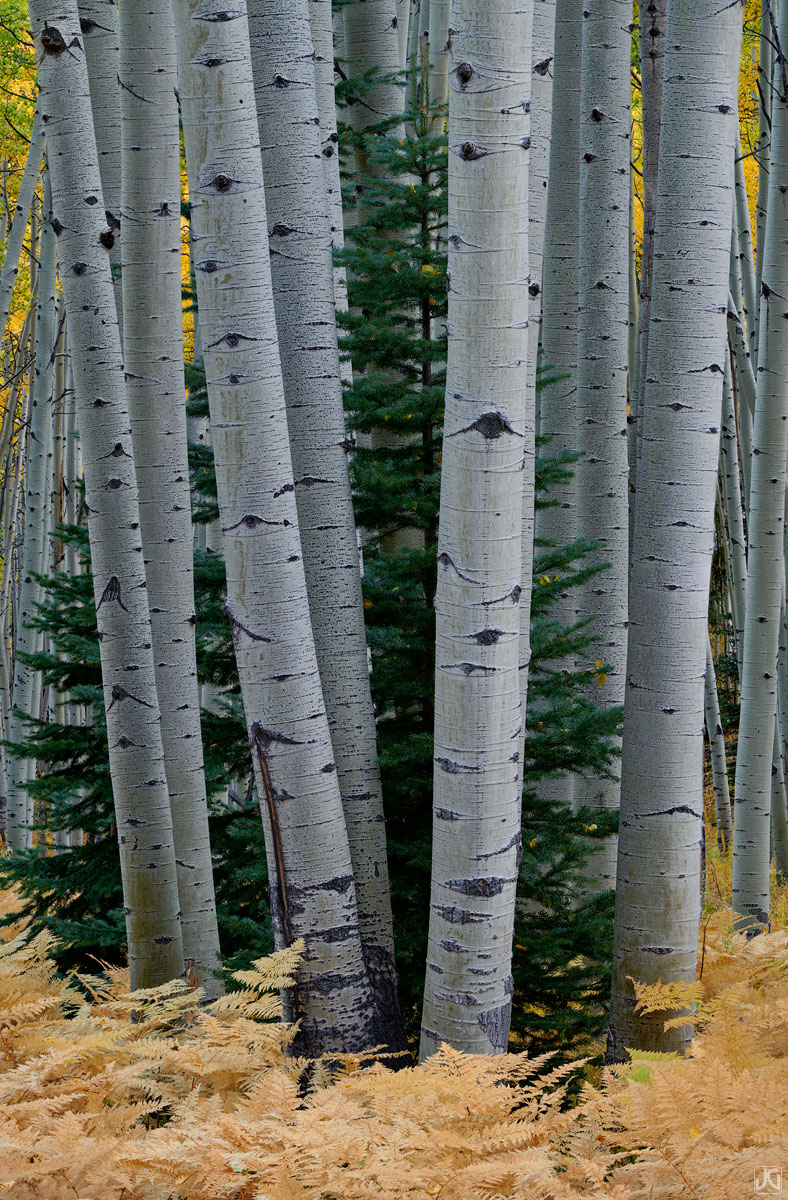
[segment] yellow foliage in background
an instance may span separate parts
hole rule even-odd
[[[586,1195],[603,1200],[671,1200],[686,1197],[733,1200],[753,1195],[755,1179],[773,1179],[788,1161],[788,932],[781,930],[750,941],[731,933],[731,911],[720,908],[708,917],[702,975],[694,989],[639,989],[639,1002],[675,1019],[675,1009],[691,1002],[698,1035],[686,1060],[639,1054],[629,1066],[598,1072],[573,1108],[564,1104],[570,1065],[550,1071],[545,1059],[465,1057],[445,1047],[426,1064],[397,1071],[354,1058],[311,1066],[288,1055],[288,1032],[277,1023],[278,989],[291,981],[298,948],[262,961],[237,977],[242,989],[206,1007],[182,983],[130,996],[124,971],[66,982],[56,977],[45,934],[29,941],[19,928],[6,931],[0,950],[0,1193],[19,1200],[374,1200],[379,1197],[452,1200],[567,1199]],[[14,897],[0,894],[0,913],[13,911]]]

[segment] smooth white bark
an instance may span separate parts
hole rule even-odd
[[[577,590],[577,618],[588,621],[593,641],[588,651],[588,667],[592,672],[588,691],[599,706],[607,709],[623,705],[627,655],[629,536],[629,467],[627,449],[627,372],[629,341],[629,244],[631,92],[630,76],[632,0],[585,0],[582,25],[582,70],[580,108],[580,176],[578,357],[576,407],[578,446],[583,455],[576,466],[578,535],[598,545],[584,560],[587,565],[605,568]],[[575,805],[616,811],[619,803],[619,781],[602,775],[575,780]],[[599,888],[615,886],[616,840],[610,837],[594,854],[588,867]],[[594,667],[598,660],[607,667],[603,674]]]
[[[39,109],[37,108],[34,118],[29,151],[19,191],[12,215],[12,222],[5,245],[5,252],[0,273],[0,329],[4,332],[10,309],[14,285],[18,276],[21,254],[34,196],[40,173],[43,154],[44,132]]]
[[[422,1058],[434,1052],[443,1040],[467,1052],[501,1053],[507,1049],[512,1000],[511,949],[520,836],[522,711],[518,676],[522,582],[522,504],[528,300],[527,214],[530,57],[524,60],[519,49],[527,39],[529,18],[523,5],[514,10],[502,0],[454,0],[452,19],[449,125],[449,338],[438,554],[432,889],[421,1047]]]
[[[662,1014],[644,1016],[633,1012],[631,978],[646,981],[694,980],[700,910],[703,805],[702,763],[708,596],[714,536],[732,208],[741,5],[719,6],[715,0],[671,0],[667,29],[654,246],[654,265],[641,464],[630,589],[630,621],[624,725],[620,826],[608,1057],[619,1060],[630,1046],[646,1049],[680,1049],[687,1043],[687,1027],[664,1032]]]
[[[777,712],[777,656],[782,617],[784,578],[785,469],[788,446],[788,398],[784,384],[788,374],[788,327],[786,323],[784,298],[788,292],[788,255],[784,234],[788,213],[788,104],[783,61],[776,68],[771,108],[771,145],[768,198],[761,262],[761,289],[758,341],[757,391],[752,436],[752,460],[747,524],[748,552],[741,702],[734,791],[735,821],[732,906],[747,927],[766,927],[769,917],[769,848],[774,724]],[[778,20],[780,42],[788,48],[788,6],[782,6]]]
[[[139,529],[139,506],[118,325],[108,251],[114,235],[106,220],[92,119],[86,61],[75,0],[30,0],[30,12],[35,38],[41,108],[45,126],[53,209],[50,225],[56,233],[78,400],[80,437],[84,460],[87,508],[112,781],[119,841],[132,987],[159,984],[182,973],[183,961],[173,841],[151,641],[151,626]]]
[[[243,3],[229,12],[209,0],[175,0],[180,99],[189,181],[193,249],[227,581],[227,615],[231,625],[267,845],[274,930],[279,946],[303,935],[307,947],[288,1012],[301,1018],[300,1044],[307,1053],[368,1048],[374,1038],[374,1001],[363,958],[351,858],[310,621],[273,303],[263,177],[246,8]]]
[[[218,994],[219,949],[202,746],[196,657],[192,533],[183,374],[183,345],[181,303],[180,168],[175,36],[170,0],[149,0],[120,7],[121,148],[123,165],[121,278],[124,314],[124,359],[140,508],[141,535],[151,616],[157,692],[162,716],[162,733],[176,857],[184,956],[209,996]]]

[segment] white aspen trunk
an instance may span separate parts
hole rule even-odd
[[[359,75],[372,68],[378,67],[382,80],[364,93],[363,98],[350,101],[347,110],[347,121],[356,132],[362,132],[381,121],[402,112],[405,98],[405,90],[393,80],[400,68],[399,45],[396,20],[395,0],[352,0],[342,10],[344,34],[344,53],[347,64],[346,71],[349,76]],[[363,149],[356,152],[357,171],[366,170],[367,164]]]
[[[560,86],[553,88],[550,152],[542,283],[542,363],[557,380],[543,387],[538,394],[538,433],[550,440],[543,451],[550,455],[576,451],[578,441],[575,420],[567,421],[567,412],[575,413],[577,370],[579,173],[579,144],[580,80],[582,0],[556,0],[553,76]],[[574,475],[552,499],[556,504],[538,511],[536,517],[536,538],[561,547],[574,541],[577,535],[576,486]],[[540,781],[539,789],[543,795],[568,804],[572,801],[574,786],[571,773]],[[567,589],[558,597],[550,616],[566,627],[575,623],[575,594]],[[554,670],[574,671],[574,656],[568,655],[554,663]]]
[[[180,165],[175,36],[170,0],[149,0],[145,5],[123,4],[120,9],[121,146],[123,167],[121,209],[124,226],[121,252],[125,366],[137,481],[139,487],[141,532],[151,618],[157,690],[162,717],[162,734],[176,858],[184,958],[210,998],[222,991],[215,973],[220,963],[203,757],[196,659],[192,533],[184,387],[181,300]]]
[[[314,55],[314,73],[324,175],[327,194],[332,243],[335,254],[344,249],[344,229],[334,77],[334,56],[331,0],[309,0],[309,17]],[[347,312],[348,306],[346,266],[336,263],[333,268],[334,288],[334,301],[338,312]],[[352,382],[352,370],[349,361],[343,361],[341,367],[343,382]]]
[[[56,238],[48,223],[50,192],[46,187],[46,208],[39,235],[34,324],[35,356],[31,380],[30,421],[24,465],[25,483],[24,537],[21,567],[21,592],[15,617],[13,701],[9,730],[9,740],[17,745],[26,739],[27,729],[24,718],[39,715],[40,689],[35,668],[20,660],[20,655],[34,653],[37,647],[37,631],[28,626],[35,615],[35,606],[40,597],[40,586],[35,577],[42,570],[48,511],[48,466],[54,373],[52,367],[55,345]],[[34,761],[10,756],[8,777],[7,842],[11,851],[32,847],[32,800],[25,787],[35,770]]]
[[[451,6],[451,0],[429,0],[426,29],[429,55],[430,101],[444,106],[448,97],[449,47],[449,30]],[[529,20],[526,31],[529,47],[533,22]],[[526,53],[525,45],[521,52]],[[423,7],[427,0],[422,0]]]
[[[724,734],[721,723],[716,676],[711,646],[707,639],[706,677],[705,682],[705,722],[708,735],[717,826],[717,842],[721,852],[731,845],[733,832]]]
[[[753,325],[750,331],[750,348],[756,370],[758,359],[758,328],[760,316],[760,302],[769,176],[771,137],[771,119],[773,72],[772,32],[769,17],[772,0],[761,0],[760,30],[764,31],[758,42],[760,48],[758,77],[759,91],[758,163],[758,186],[756,207],[755,311],[753,315]]]
[[[582,69],[580,111],[580,186],[578,355],[576,404],[578,447],[584,454],[576,466],[578,535],[599,545],[586,557],[585,564],[606,568],[577,590],[577,618],[587,620],[594,640],[588,651],[592,682],[587,689],[598,706],[609,709],[623,704],[627,653],[629,538],[629,466],[627,449],[627,369],[629,342],[629,250],[631,90],[629,76],[632,34],[632,0],[585,0],[582,27]],[[575,780],[575,805],[616,811],[619,804],[619,780],[600,775]],[[587,870],[599,889],[615,886],[616,839],[611,837],[592,855]],[[603,674],[593,667],[597,659],[607,668]]]
[[[630,402],[637,415],[635,469],[633,481],[637,479],[642,447],[643,409],[651,309],[654,229],[657,194],[657,181],[665,49],[666,17],[669,0],[650,0],[646,6],[639,6],[640,22],[642,122],[643,236],[641,262],[639,301],[639,343],[638,360],[639,372]]]
[[[189,179],[193,248],[227,579],[227,614],[231,625],[267,845],[274,930],[279,946],[303,936],[307,946],[287,1015],[301,1018],[299,1044],[307,1054],[368,1048],[374,1040],[374,999],[363,959],[352,864],[310,622],[273,304],[262,166],[245,3],[228,12],[209,0],[175,0],[180,100]]]
[[[740,134],[736,149],[735,170],[735,186],[736,220],[735,231],[738,250],[738,260],[746,322],[748,334],[752,333],[758,307],[755,280],[755,259],[753,245],[751,219],[743,162]]]
[[[413,5],[413,0],[396,0],[396,14],[399,60],[400,71],[405,71],[407,67],[407,59],[408,43]]]
[[[525,424],[526,437],[524,451],[522,546],[523,586],[529,597],[533,574],[535,520],[534,499],[535,471],[535,435],[537,424],[537,403],[536,382],[542,314],[542,279],[550,147],[553,77],[552,71],[556,0],[535,0],[533,7],[531,53],[531,84],[528,214],[528,261],[529,279],[528,350],[526,369]],[[521,603],[520,669],[520,688],[523,715],[526,710],[530,660],[530,601]],[[522,736],[524,749],[525,719]]]
[[[106,221],[92,120],[87,70],[75,0],[30,0],[30,12],[35,38],[41,108],[45,126],[53,205],[51,224],[57,237],[79,409],[79,423],[85,470],[86,495],[111,772],[118,833],[132,988],[163,983],[183,972],[183,960],[171,819],[164,768],[159,709],[156,693],[149,608],[139,533],[139,508],[121,352],[108,250],[113,234]]]
[[[11,227],[5,245],[5,252],[0,273],[0,337],[4,333],[9,313],[14,286],[18,275],[22,249],[41,168],[44,143],[44,132],[40,112],[37,107],[34,118],[29,151],[13,214]]]
[[[769,852],[773,743],[773,730],[777,712],[777,660],[785,574],[784,545],[785,490],[788,414],[785,380],[788,375],[788,329],[783,329],[785,322],[783,297],[788,293],[788,259],[784,237],[788,207],[788,147],[788,100],[784,58],[776,57],[771,117],[771,146],[768,199],[762,254],[761,300],[758,327],[757,394],[753,426],[749,505],[747,515],[748,555],[741,700],[734,795],[735,813],[732,907],[750,933],[769,924]],[[788,5],[782,5],[779,18],[779,40],[788,48]]]
[[[779,732],[780,721],[778,714],[774,732],[771,801],[771,843],[778,877],[784,881],[788,874],[788,812],[786,808],[786,793],[782,738]]]
[[[626,1058],[626,1048],[681,1050],[688,1040],[687,1027],[664,1031],[664,1014],[640,1015],[633,1011],[631,978],[647,982],[695,979],[701,888],[703,810],[702,765],[708,598],[714,536],[732,208],[741,4],[719,6],[715,0],[671,0],[667,28],[654,247],[654,265],[643,436],[630,589],[630,620],[624,724],[621,801],[608,1059]]]
[[[726,520],[732,579],[732,612],[735,630],[739,673],[741,678],[744,638],[744,622],[746,595],[747,564],[740,475],[739,452],[734,405],[730,355],[726,353],[723,392],[723,401],[720,455]]]
[[[734,296],[729,292],[727,318],[728,330],[735,368],[733,380],[736,391],[738,423],[741,455],[742,476],[744,487],[744,501],[745,513],[749,508],[751,471],[753,448],[753,421],[756,399],[756,380],[753,368],[753,361],[745,329]]]
[[[250,0],[248,7],[253,76],[261,143],[273,291],[298,517],[314,639],[350,847],[364,957],[383,1021],[375,1040],[404,1049],[398,1003],[382,791],[377,756],[375,719],[370,686],[357,534],[353,515],[335,312],[328,203],[322,166],[308,0],[290,0],[287,23],[282,23],[281,0]]]
[[[120,265],[121,161],[121,103],[118,55],[119,51],[118,0],[78,0],[80,23],[88,69],[90,93],[102,188],[108,226],[116,235],[116,242],[109,250],[115,291],[116,306],[122,332],[122,292],[119,271]],[[133,0],[136,7],[140,0]]]
[[[530,59],[522,60],[521,47],[527,43],[529,16],[524,5],[514,10],[502,0],[455,0],[452,16],[449,122],[448,315],[449,348],[440,511],[437,595],[433,845],[429,940],[420,1056],[430,1056],[444,1041],[466,1052],[501,1053],[507,1049],[512,1002],[511,949],[520,840],[522,711],[518,675],[522,591],[522,495],[528,300],[528,111]]]

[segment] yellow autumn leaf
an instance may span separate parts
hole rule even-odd
[[[604,672],[598,675],[597,681],[599,686],[604,686],[607,680],[607,676]]]

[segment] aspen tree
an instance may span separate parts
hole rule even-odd
[[[630,980],[694,981],[701,891],[702,760],[708,601],[718,466],[731,225],[741,4],[719,6],[715,0],[671,0],[667,29],[655,229],[653,286],[641,462],[630,587],[630,620],[624,724],[619,845],[608,1058],[620,1061],[629,1047],[661,1050],[682,1049],[688,1038],[687,1027],[664,1031],[664,1014],[635,1014]]]
[[[657,181],[665,50],[666,19],[668,0],[650,0],[639,8],[640,24],[642,127],[643,232],[639,297],[639,323],[638,376],[631,391],[630,403],[636,412],[636,449],[635,480],[639,468],[642,440],[643,406],[651,311],[654,228],[657,192]]]
[[[362,953],[352,864],[310,621],[273,303],[263,176],[245,3],[227,11],[210,0],[175,0],[180,100],[189,182],[193,249],[227,583],[226,611],[232,632],[266,840],[274,930],[278,946],[304,936],[307,947],[287,1013],[301,1018],[300,1043],[306,1053],[370,1048],[375,1038],[375,1004]]]
[[[12,223],[5,242],[5,252],[0,273],[0,338],[4,332],[9,313],[14,286],[18,275],[21,254],[34,196],[40,173],[43,153],[44,133],[40,112],[37,107],[34,117],[29,150],[12,217]]]
[[[579,153],[580,72],[582,0],[556,0],[553,76],[561,85],[553,88],[550,154],[542,283],[542,361],[552,380],[539,393],[538,433],[550,440],[546,451],[552,455],[577,451],[576,423],[566,415],[575,412],[577,369],[578,290]],[[569,545],[577,536],[575,478],[561,486],[557,504],[536,512],[536,537],[557,546]],[[573,794],[573,778],[568,773],[562,777],[540,781],[541,793],[570,804]],[[550,616],[567,627],[576,620],[574,592],[565,591],[559,596]],[[570,655],[556,661],[555,670],[574,670],[574,657]]]
[[[88,70],[91,102],[107,224],[117,237],[109,252],[115,289],[116,308],[121,321],[122,293],[119,274],[120,256],[121,164],[121,94],[118,57],[119,51],[118,0],[78,0],[80,24]],[[140,0],[134,0],[135,8]]]
[[[734,792],[735,818],[732,907],[750,930],[769,924],[769,855],[774,721],[777,713],[777,659],[785,577],[784,536],[788,401],[785,394],[785,381],[788,376],[788,338],[784,298],[788,292],[788,259],[784,233],[788,212],[788,83],[782,47],[788,47],[788,5],[781,5],[778,18],[779,37],[774,51],[774,87],[771,103],[771,146],[768,195],[762,254],[758,352],[757,393],[753,423],[749,502],[747,513],[748,554],[741,699]]]
[[[148,0],[143,4],[123,4],[120,9],[121,152],[123,161],[121,204],[124,225],[121,251],[124,322],[124,358],[140,507],[141,532],[152,627],[157,690],[162,717],[162,733],[176,857],[184,955],[209,995],[217,994],[219,951],[202,748],[195,640],[192,532],[183,373],[183,346],[181,304],[180,167],[175,37],[170,0]]]
[[[708,736],[717,826],[717,843],[721,852],[731,845],[733,832],[724,733],[721,722],[717,684],[713,655],[709,644],[707,650],[705,686],[705,722]]]
[[[49,190],[48,184],[45,190],[45,211],[39,234],[34,323],[35,357],[31,381],[30,422],[25,461],[25,506],[20,601],[16,614],[14,647],[13,702],[9,731],[9,740],[16,745],[25,740],[25,717],[38,717],[34,668],[21,659],[36,650],[37,632],[28,624],[35,616],[35,606],[40,597],[40,587],[35,576],[41,572],[43,551],[47,530],[48,496],[47,478],[48,428],[51,424],[54,373],[52,367],[55,345],[56,238],[48,224]],[[34,763],[12,755],[9,762],[7,810],[7,842],[12,851],[32,847],[32,805],[25,786],[34,770]]]
[[[395,6],[395,0],[352,0],[342,8],[346,72],[351,76],[360,75],[370,70],[377,70],[380,78],[373,86],[364,90],[363,96],[350,98],[346,117],[354,132],[359,133],[402,112],[405,98],[404,89],[395,81],[400,68],[400,55]],[[360,146],[356,151],[356,169],[360,171],[367,169],[366,153]]]
[[[631,95],[630,78],[632,0],[585,0],[583,11],[580,116],[579,308],[576,410],[579,458],[576,469],[579,536],[598,545],[587,557],[587,564],[606,568],[578,589],[577,616],[589,622],[591,668],[597,659],[608,669],[593,674],[593,699],[607,709],[623,704],[627,637],[627,581],[629,557],[627,418],[627,372],[629,341],[629,243]],[[588,779],[575,780],[575,803],[593,808],[618,809],[619,782],[601,774]],[[614,887],[616,844],[612,837],[595,853],[589,866],[599,887]]]
[[[298,515],[313,633],[351,853],[364,957],[384,1021],[377,1040],[404,1046],[398,1007],[384,817],[364,623],[358,543],[352,505],[335,312],[328,202],[322,165],[311,38],[307,0],[291,0],[288,22],[282,27],[280,0],[249,0],[249,26],[258,120],[260,130],[274,302]]]
[[[449,343],[441,489],[437,593],[433,845],[429,939],[421,1045],[422,1058],[432,1054],[444,1040],[467,1052],[503,1053],[507,1048],[512,1000],[511,949],[520,836],[522,712],[517,674],[520,633],[523,451],[528,302],[527,255],[527,157],[530,60],[520,53],[529,33],[525,7],[513,8],[500,0],[455,0],[452,15],[449,121],[448,316]]]
[[[80,442],[84,458],[87,509],[112,782],[118,833],[132,988],[154,985],[180,975],[183,963],[175,862],[151,641],[151,626],[139,530],[139,507],[122,359],[108,249],[115,237],[106,220],[92,119],[86,62],[75,0],[29,0],[38,68],[39,98],[46,131],[47,158],[52,187],[51,227],[56,232],[79,411]]]
[[[533,0],[531,59],[530,143],[528,170],[528,259],[529,281],[528,342],[525,403],[525,431],[536,432],[537,418],[536,382],[542,311],[542,275],[548,179],[553,77],[552,69],[556,0]],[[527,436],[524,451],[522,550],[523,560],[523,584],[529,594],[533,573],[535,519],[534,498],[535,470],[535,437]],[[527,699],[530,659],[530,604],[523,598],[521,605],[520,675],[521,699],[524,713]],[[523,748],[526,729],[523,721]]]

